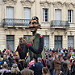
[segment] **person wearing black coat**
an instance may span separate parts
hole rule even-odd
[[[42,75],[42,71],[43,65],[41,62],[42,60],[39,56],[38,61],[39,62],[37,62],[30,67],[28,68],[34,71],[34,75]]]
[[[75,60],[74,60],[72,65],[71,66],[71,75],[75,75]]]
[[[63,63],[63,69],[61,75],[70,75],[69,68],[68,70],[67,63]]]

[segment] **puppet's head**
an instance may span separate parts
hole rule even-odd
[[[34,16],[34,18],[33,16],[29,24],[29,27],[31,31],[32,32],[38,31],[36,30],[41,27],[39,23],[39,21],[38,17]]]

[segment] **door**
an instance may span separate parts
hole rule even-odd
[[[55,49],[60,48],[62,48],[62,36],[55,36]]]
[[[61,24],[61,10],[60,9],[56,9],[55,12],[55,24],[58,26],[62,25]]]
[[[69,47],[74,48],[74,36],[68,36],[68,49]]]

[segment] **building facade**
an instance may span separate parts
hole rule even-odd
[[[69,48],[67,47],[75,48],[75,1],[73,0],[0,0],[0,49],[3,50],[3,49],[8,47],[9,44],[11,50],[15,51],[19,43],[19,38],[24,36],[29,38],[32,34],[28,28],[30,19],[34,16],[37,16],[39,19],[39,23],[40,21],[41,27],[43,29],[38,29],[38,31],[36,31],[44,36],[44,46],[45,46],[50,49],[51,47],[51,49],[56,48],[54,49],[61,48]]]

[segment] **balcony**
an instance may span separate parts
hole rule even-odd
[[[6,27],[17,27],[15,26],[20,27],[28,27],[29,25],[30,19],[11,19],[5,18],[7,19],[3,19],[3,26]]]
[[[52,22],[51,20],[50,28],[57,28],[64,29],[69,28],[69,24],[68,21],[55,20],[53,20]]]

